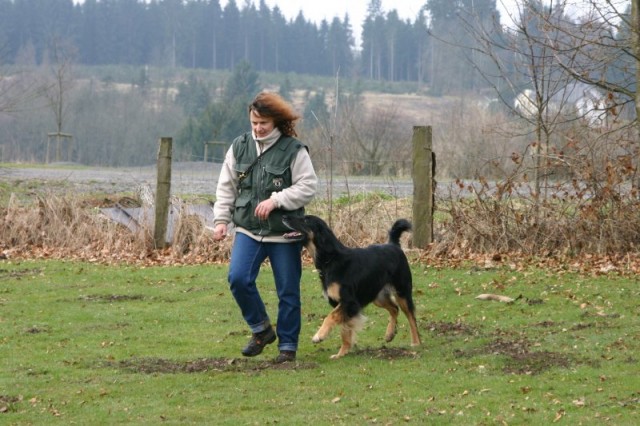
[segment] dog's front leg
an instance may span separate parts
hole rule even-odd
[[[361,313],[347,320],[342,321],[342,327],[341,336],[342,344],[338,353],[329,357],[332,359],[337,359],[342,357],[349,353],[356,344],[356,332],[362,329],[366,318]]]
[[[351,326],[347,324],[343,324],[341,332],[341,336],[342,344],[340,348],[338,353],[331,356],[330,359],[338,359],[346,355],[350,351],[353,346],[355,337],[355,330]]]
[[[342,322],[342,316],[340,308],[340,304],[333,309],[333,310],[324,320],[321,326],[311,340],[315,343],[318,343],[326,339],[333,327]]]

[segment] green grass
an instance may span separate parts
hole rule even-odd
[[[107,266],[73,262],[44,261],[2,262],[0,266],[0,424],[36,424],[443,424],[602,424],[631,425],[640,423],[637,406],[640,399],[640,316],[638,279],[609,276],[586,277],[572,274],[551,274],[535,269],[519,272],[506,269],[435,269],[414,265],[415,298],[423,346],[410,348],[406,319],[400,318],[401,329],[393,343],[383,343],[386,313],[370,305],[366,311],[368,320],[355,352],[339,360],[328,359],[340,346],[337,332],[318,346],[309,341],[330,308],[322,298],[316,273],[306,266],[303,278],[303,326],[297,363],[278,366],[269,362],[277,353],[273,344],[258,358],[243,359],[239,352],[249,335],[226,285],[226,265],[163,267]],[[276,302],[271,274],[266,266],[260,277],[260,288],[274,319]],[[512,304],[474,300],[481,292],[523,297]]]

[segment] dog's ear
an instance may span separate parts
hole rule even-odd
[[[335,237],[329,227],[320,220],[310,220],[307,224],[313,233],[313,237],[314,243],[318,248],[322,248],[322,251],[326,253],[329,252],[333,252],[336,248],[335,241]]]

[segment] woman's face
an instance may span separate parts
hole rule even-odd
[[[250,117],[251,127],[256,137],[261,138],[265,137],[271,133],[274,129],[275,125],[273,118],[262,117],[253,110],[250,110]]]

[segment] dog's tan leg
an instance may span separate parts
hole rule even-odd
[[[409,322],[410,329],[412,342],[411,345],[413,346],[417,346],[421,344],[421,342],[414,313],[410,310],[406,299],[396,296],[396,300],[401,309],[406,316]]]
[[[342,313],[340,309],[340,305],[337,305],[332,311],[324,320],[321,326],[311,340],[315,343],[318,343],[326,339],[333,328],[338,324],[343,323]]]
[[[390,297],[388,293],[386,293],[382,298],[378,297],[374,302],[375,305],[388,311],[390,315],[388,324],[385,335],[385,342],[391,342],[394,338],[397,331],[397,320],[399,309],[397,305],[393,301]]]
[[[342,343],[340,348],[337,354],[332,355],[330,358],[333,359],[338,359],[344,356],[349,352],[353,345],[353,340],[355,332],[353,329],[346,324],[343,324],[341,331],[341,337]]]
[[[341,337],[342,343],[340,348],[337,354],[331,356],[330,359],[337,359],[342,357],[346,355],[352,349],[356,342],[356,334],[363,326],[366,319],[363,315],[358,315],[350,319],[342,324]]]

